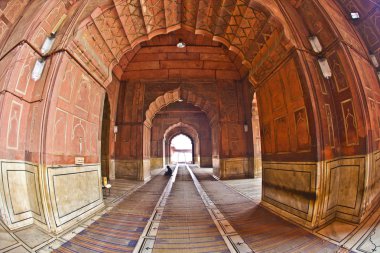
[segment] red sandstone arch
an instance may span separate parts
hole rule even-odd
[[[189,130],[189,133],[191,133],[191,137],[197,139],[198,139],[198,134],[195,128],[189,124],[183,123],[184,122],[179,122],[177,123],[172,125],[166,129],[164,134],[164,138],[170,140],[173,136],[173,135],[172,131],[176,129],[180,132],[181,131],[184,129]],[[174,133],[175,136],[178,133]]]
[[[172,139],[176,136],[180,134],[183,134],[187,136],[191,139],[193,146],[193,162],[197,164],[201,163],[199,162],[200,157],[200,142],[198,134],[195,128],[192,126],[188,124],[181,122],[174,124],[168,128],[166,130],[164,134],[163,144],[164,146],[164,152],[163,156],[166,161],[170,161],[170,157],[168,155],[170,152],[170,146]]]
[[[145,172],[147,170],[146,168],[151,166],[149,161],[150,157],[151,147],[150,149],[151,139],[151,135],[150,131],[152,126],[152,121],[155,115],[163,108],[168,105],[172,103],[178,102],[180,99],[184,102],[189,103],[195,106],[200,108],[206,114],[210,124],[212,133],[213,131],[216,134],[212,134],[213,138],[217,138],[217,134],[219,122],[218,121],[219,116],[213,105],[207,100],[202,96],[192,91],[182,87],[169,91],[162,95],[156,98],[149,106],[145,113],[145,117],[143,135],[143,142],[144,150],[143,155],[144,159],[144,163],[143,167]],[[166,134],[176,129],[180,129],[184,125],[191,132],[190,136],[194,137],[193,140],[197,142],[194,143],[194,149],[199,152],[199,140],[197,141],[197,137],[196,130],[188,125],[180,122],[172,126],[174,128],[170,128],[165,131],[164,139]],[[219,148],[217,145],[213,147],[215,155],[219,153]],[[163,149],[167,149],[166,145]],[[170,145],[170,142],[167,143]]]
[[[158,112],[164,107],[172,103],[179,101],[180,99],[185,102],[192,104],[198,107],[205,112],[210,122],[210,125],[212,125],[218,120],[218,115],[215,109],[205,98],[201,96],[190,90],[179,87],[177,89],[167,92],[163,95],[156,98],[149,106],[149,107],[145,113],[145,119],[144,124],[149,127],[151,126],[154,115]]]
[[[290,1],[296,11],[291,10],[293,20],[288,22],[293,24],[299,32],[299,40],[297,44],[302,48],[311,49],[306,38],[311,34],[318,34],[322,41],[323,45],[330,49],[325,55],[334,66],[334,75],[344,77],[333,80],[339,93],[341,88],[346,91],[343,95],[335,94],[330,90],[326,90],[327,82],[321,77],[314,53],[305,53],[299,50],[286,60],[288,44],[275,39],[282,36],[281,30],[274,36],[269,35],[263,40],[257,57],[244,63],[252,67],[250,79],[255,84],[259,83],[259,95],[260,115],[263,120],[262,126],[265,157],[266,161],[286,161],[290,163],[296,159],[312,161],[313,165],[307,168],[315,175],[321,173],[321,169],[314,161],[324,161],[323,168],[328,168],[330,162],[326,159],[339,159],[345,155],[364,154],[379,147],[371,142],[372,134],[369,130],[373,126],[378,113],[375,108],[369,113],[365,100],[378,101],[377,91],[375,97],[369,94],[378,87],[373,87],[373,83],[378,83],[361,44],[346,21],[336,22],[348,34],[339,34],[337,26],[333,25],[325,9],[336,12],[333,7],[326,4],[320,5],[312,1]],[[328,208],[329,203],[320,199],[316,202],[311,198],[306,202],[314,208],[303,209],[306,215],[285,206],[277,207],[293,214],[292,219],[304,224],[305,219],[307,226],[314,226],[316,222],[316,214],[326,214],[321,222],[326,222],[340,210],[339,203],[333,208]],[[364,157],[351,159],[360,169],[356,176],[362,185],[357,190],[359,195],[363,195],[365,182],[362,176],[364,172]],[[361,216],[360,205],[366,206],[366,202],[358,199],[348,215],[340,213],[348,219],[356,220]],[[347,117],[352,118],[350,128],[343,126],[338,130],[331,123],[336,124],[329,118],[333,115],[339,118],[339,122],[346,122]],[[272,114],[269,110],[271,102],[276,102],[274,110],[284,107],[281,103],[285,103],[290,106],[284,112]],[[335,108],[329,103],[330,97],[343,97]],[[136,35],[136,41],[149,39],[148,33],[141,32]],[[315,190],[315,194],[327,196],[334,194],[325,189],[321,191]],[[153,27],[151,35],[168,32]],[[100,51],[107,51],[107,45],[99,45]],[[370,73],[371,81],[365,81],[365,73]],[[286,94],[286,86],[290,84],[291,94]],[[327,180],[331,181],[333,177],[326,170]],[[347,41],[351,46],[356,45],[354,51],[346,46]],[[230,47],[222,37],[217,40]],[[282,8],[289,8],[289,4],[285,0]],[[116,63],[112,60],[108,60],[109,67]],[[317,185],[311,185],[312,189],[319,189]],[[271,41],[271,47],[266,46],[267,41]],[[355,58],[357,66],[351,65]],[[272,72],[277,66],[280,71]],[[339,82],[343,82],[343,88],[339,86]],[[338,135],[341,141],[334,140]],[[335,41],[344,41],[341,45]],[[287,98],[281,98],[283,92]],[[159,101],[158,106],[165,103]],[[316,10],[315,14],[309,10]],[[339,144],[339,151],[335,149]],[[296,97],[303,98],[297,101]],[[215,29],[210,33],[214,35]],[[94,69],[94,72],[102,72]],[[283,84],[280,80],[286,80]],[[319,99],[324,102],[319,103]]]

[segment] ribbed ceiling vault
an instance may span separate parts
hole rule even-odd
[[[93,73],[102,81],[109,81],[112,77],[112,69],[119,62],[123,55],[137,47],[141,42],[149,40],[157,35],[164,34],[180,29],[185,29],[194,33],[211,37],[215,41],[221,42],[230,50],[238,54],[246,67],[250,69],[254,79],[259,80],[263,72],[269,71],[282,59],[290,47],[281,25],[260,5],[256,1],[240,0],[226,0],[222,1],[198,0],[114,0],[111,5],[96,8],[91,17],[84,20],[77,30],[74,39],[69,47],[84,64],[90,67]]]

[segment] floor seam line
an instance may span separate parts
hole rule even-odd
[[[223,238],[227,246],[231,252],[242,253],[249,253],[254,252],[237,232],[216,206],[213,201],[209,198],[207,194],[203,189],[199,181],[194,174],[188,165],[186,163],[186,167],[190,174],[192,178],[196,188],[202,200],[219,232]]]
[[[164,189],[144,229],[132,253],[148,253],[152,252],[155,242],[162,214],[164,210],[166,202],[176,178],[178,170],[178,163],[172,175]],[[157,219],[154,217],[158,217]]]

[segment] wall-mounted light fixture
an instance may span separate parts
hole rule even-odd
[[[372,63],[375,68],[378,68],[379,66],[379,64],[375,55],[371,54],[370,57]]]
[[[180,99],[179,97],[178,102],[183,102],[184,101],[181,97]]]
[[[244,126],[244,132],[246,132],[247,133],[249,129],[249,127],[247,123],[245,121]]]
[[[322,72],[323,76],[327,79],[331,78],[332,74],[331,68],[330,67],[326,58],[320,58],[319,60],[318,58],[318,63]]]
[[[177,46],[179,48],[185,48],[186,47],[186,43],[184,43],[182,39],[179,39],[179,43],[178,41]]]
[[[32,80],[36,81],[40,79],[42,75],[46,61],[45,57],[38,59],[37,60],[32,71]]]
[[[324,77],[327,79],[331,78],[332,74],[332,72],[328,62],[326,58],[323,57],[318,59],[318,63],[322,72]],[[321,57],[323,49],[322,45],[319,40],[317,36],[310,36],[308,39],[315,53],[319,54],[319,57]]]
[[[360,19],[360,16],[358,12],[351,12],[350,15],[352,20],[356,20]]]
[[[44,55],[48,53],[51,49],[54,43],[55,39],[55,37],[56,37],[54,33],[51,33],[45,40],[41,48],[41,53]]]
[[[114,126],[113,130],[114,136],[114,142],[116,142],[116,136],[118,132],[118,126]]]
[[[67,16],[66,14],[63,14],[57,23],[52,30],[50,34],[45,40],[41,48],[41,52],[43,56],[44,55],[48,54],[52,47],[54,43],[56,36],[56,34],[58,30],[63,23]],[[46,57],[41,57],[43,58],[37,59],[37,60],[32,71],[32,80],[36,81],[40,79],[42,75],[45,65],[46,61]]]
[[[310,43],[312,47],[314,52],[317,53],[321,53],[323,49],[321,44],[317,36],[311,36],[308,38]]]
[[[60,19],[57,23],[52,30],[52,31],[48,37],[45,40],[41,48],[41,53],[44,55],[48,53],[51,49],[54,43],[56,36],[56,34],[58,30],[63,23],[67,16],[65,13],[64,15],[62,15]]]

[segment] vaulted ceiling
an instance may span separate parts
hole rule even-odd
[[[359,32],[367,47],[371,53],[376,55],[377,59],[380,59],[380,0],[369,0],[365,1],[349,0],[336,0],[340,4],[343,10],[345,10],[347,16],[349,16],[351,12],[358,12],[360,16],[360,19],[353,22],[353,25],[357,27],[357,31]]]
[[[84,64],[91,66],[94,73],[102,80],[110,79],[113,67],[118,64],[125,54],[133,50],[137,51],[141,43],[161,34],[166,34],[175,30],[184,29],[194,34],[201,34],[208,37],[214,41],[224,44],[227,48],[240,56],[241,60],[246,67],[252,70],[253,75],[266,71],[270,71],[285,55],[289,47],[289,42],[286,37],[282,26],[265,8],[258,4],[247,0],[228,0],[224,1],[194,0],[173,1],[169,0],[133,0],[127,1],[115,0],[106,6],[96,8],[89,18],[85,19],[76,31],[74,39],[69,48],[78,56]]]
[[[118,65],[114,69],[115,74],[120,72],[122,80],[131,79],[178,79],[182,80],[189,79],[209,79],[240,80],[247,76],[248,71],[247,67],[243,65],[240,57],[236,54],[225,47],[222,43],[218,42],[212,41],[210,37],[202,35],[197,35],[184,29],[180,29],[168,34],[159,35],[148,41],[142,43],[138,46],[138,50],[132,50],[124,55],[120,60]],[[186,43],[186,48],[179,48],[175,45],[181,40]]]

